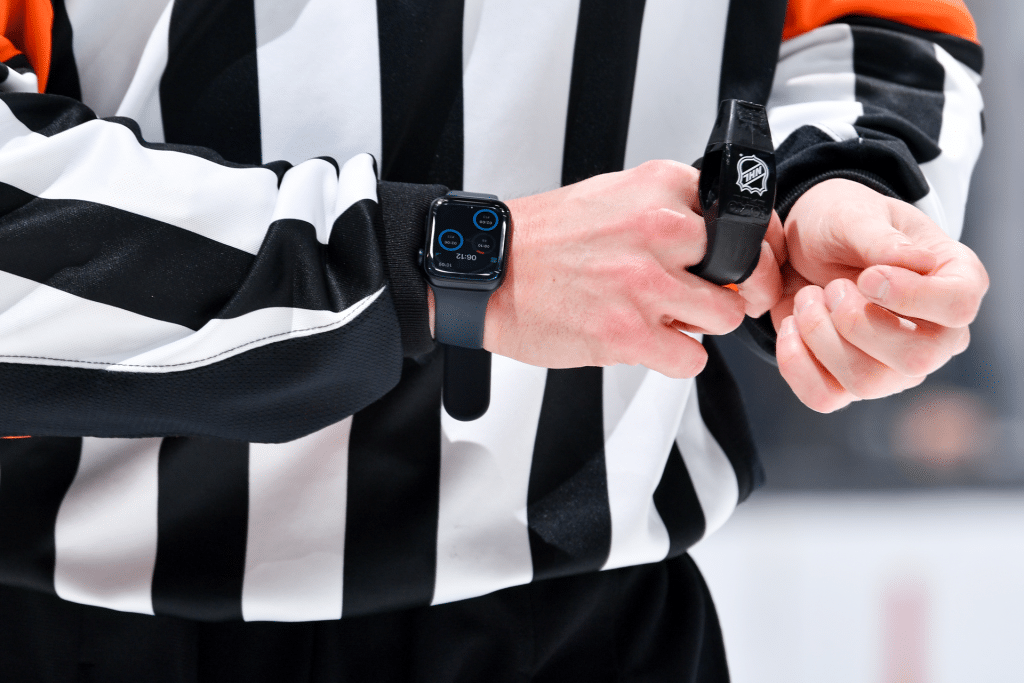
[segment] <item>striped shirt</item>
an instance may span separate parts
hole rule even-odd
[[[843,176],[918,205],[955,238],[961,229],[968,181],[981,146],[980,48],[961,0],[697,1],[521,0],[171,0],[8,0],[0,12],[0,433],[29,438],[0,440],[0,582],[117,610],[211,620],[321,620],[459,600],[535,580],[657,561],[680,554],[718,528],[763,478],[732,377],[710,339],[708,368],[694,380],[673,380],[639,366],[547,370],[495,356],[490,411],[476,422],[458,423],[441,411],[439,355],[429,342],[425,287],[414,266],[427,202],[451,188],[519,197],[662,157],[691,162],[700,155],[721,97],[767,103],[778,154],[780,212],[816,181]]]

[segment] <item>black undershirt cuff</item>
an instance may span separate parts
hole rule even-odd
[[[404,357],[416,357],[432,351],[435,345],[430,329],[426,281],[419,263],[418,252],[423,247],[427,214],[432,201],[448,192],[448,188],[440,185],[423,185],[382,181],[378,183],[378,194],[381,206],[380,225],[375,226],[382,249],[393,301],[401,330],[403,353]]]

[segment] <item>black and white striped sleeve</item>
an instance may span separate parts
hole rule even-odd
[[[58,96],[9,91],[0,93],[0,396],[0,434],[121,437],[201,435],[260,442],[288,441],[331,424],[378,399],[398,382],[403,360],[402,334],[390,291],[375,164],[371,155],[359,155],[340,165],[330,158],[247,167],[229,163],[206,149],[145,143],[130,119],[99,120],[79,102]]]
[[[883,193],[916,204],[953,238],[960,236],[970,177],[982,145],[982,99],[978,88],[983,55],[980,45],[948,34],[918,30],[895,22],[872,18],[848,17],[783,42],[768,108],[778,154],[779,184],[778,209],[784,216],[803,192],[824,179],[839,177],[856,180]]]

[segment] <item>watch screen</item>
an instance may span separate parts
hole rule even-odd
[[[498,209],[479,205],[450,202],[438,205],[434,214],[433,235],[430,250],[434,267],[441,270],[463,274],[485,274],[498,269],[503,235],[503,223]]]

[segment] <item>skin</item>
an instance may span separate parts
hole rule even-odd
[[[838,179],[818,184],[800,198],[787,218],[785,232],[788,261],[783,265],[784,297],[770,311],[778,332],[777,356],[781,374],[804,404],[820,412],[832,412],[856,400],[883,397],[920,384],[929,374],[966,349],[970,338],[968,325],[974,320],[990,281],[984,267],[970,249],[949,237],[921,211],[904,202],[887,198],[857,183]]]
[[[685,271],[704,257],[706,236],[697,198],[698,171],[678,162],[654,161],[626,171],[601,175],[557,190],[507,202],[514,219],[506,280],[489,301],[485,322],[484,349],[534,365],[553,368],[639,363],[675,378],[694,377],[708,360],[703,347],[685,332],[719,335],[733,331],[747,314],[756,318],[769,310],[779,335],[777,353],[781,374],[799,398],[812,409],[829,413],[855,400],[885,396],[916,385],[969,344],[969,326],[989,285],[985,269],[971,250],[950,238],[918,209],[850,181],[832,180],[815,185],[795,204],[784,226],[774,215],[754,274],[735,291],[712,284]]]
[[[681,331],[720,334],[730,332],[742,322],[744,313],[761,315],[781,296],[781,276],[770,245],[761,245],[766,255],[739,293],[710,283],[684,270],[702,260],[706,246],[706,235],[697,197],[698,172],[690,166],[670,161],[655,161],[621,172],[600,175],[557,190],[507,202],[514,220],[506,279],[489,301],[484,330],[484,349],[530,364],[552,368],[641,364],[675,378],[693,377],[702,370],[708,358],[701,344]],[[781,244],[781,224],[776,222],[777,243]]]

